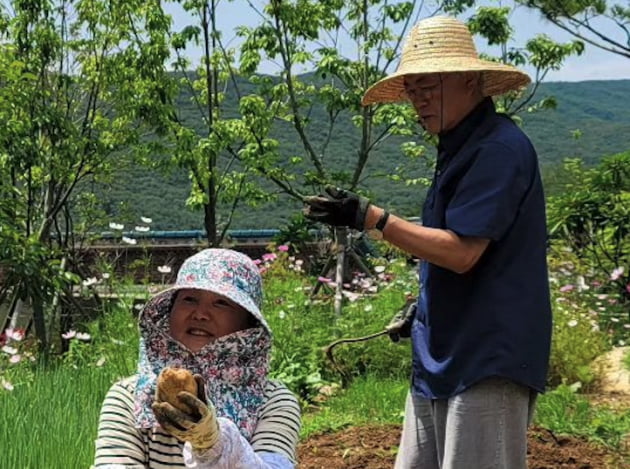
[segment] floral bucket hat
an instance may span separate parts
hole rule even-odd
[[[175,284],[152,297],[143,308],[143,314],[149,314],[155,310],[155,306],[164,302],[171,303],[176,292],[182,289],[199,289],[222,295],[244,308],[254,316],[267,331],[271,333],[268,325],[261,312],[262,300],[262,280],[258,266],[245,254],[229,249],[211,248],[205,249],[190,257],[180,267]]]

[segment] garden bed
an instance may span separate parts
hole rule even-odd
[[[299,450],[300,469],[391,469],[394,463],[396,448],[399,443],[400,427],[396,425],[380,425],[376,426],[367,426],[349,427],[336,432],[314,435],[300,445]],[[547,430],[539,428],[532,428],[529,433],[528,465],[530,469],[617,469],[623,467],[630,462],[627,452],[623,454],[577,437],[555,435]]]

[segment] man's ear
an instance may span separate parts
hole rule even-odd
[[[483,78],[482,72],[476,72],[470,71],[472,72],[464,72],[464,78],[466,89],[472,94],[470,95],[482,94]]]

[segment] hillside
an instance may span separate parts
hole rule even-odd
[[[630,90],[630,79],[616,81],[556,82],[541,84],[539,96],[554,95],[559,104],[556,110],[522,115],[524,128],[536,146],[544,173],[552,172],[565,157],[580,157],[588,164],[595,164],[602,156],[630,149],[630,108],[626,105]],[[134,224],[142,215],[154,219],[153,229],[198,229],[203,227],[203,216],[200,212],[194,213],[184,206],[190,183],[186,172],[176,171],[167,176],[156,172],[132,167],[118,175],[102,194],[102,198],[113,219]],[[385,180],[382,175],[391,174],[394,167],[404,162],[399,149],[402,139],[390,138],[382,144],[366,169],[371,177],[366,185],[380,204],[406,216],[418,215],[423,189],[418,187],[408,187]],[[232,228],[278,228],[285,224],[289,215],[300,210],[301,205],[282,196],[275,202],[255,208],[241,207],[233,222]],[[355,154],[358,137],[349,119],[342,119],[335,131],[336,138],[330,143],[328,154],[334,156],[326,165],[339,170],[348,169]],[[293,131],[289,127],[277,129],[275,136],[280,140],[283,155],[300,154],[300,147]],[[188,97],[184,95],[177,101],[181,118],[193,125],[200,120]],[[314,108],[307,131],[315,137],[323,134],[323,109]],[[423,168],[409,168],[414,177],[422,175]],[[583,133],[580,139],[574,139],[571,132],[578,129]]]

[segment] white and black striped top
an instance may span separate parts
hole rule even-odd
[[[139,429],[135,427],[134,408],[134,394],[137,377],[131,377],[115,383],[107,393],[101,411],[96,443],[95,468],[116,466],[157,469],[180,467],[185,467],[182,455],[183,444],[160,429]],[[296,396],[279,382],[270,381],[265,391],[267,400],[260,409],[259,418],[255,432],[250,442],[252,449],[257,453],[273,453],[286,457],[295,464],[296,450],[300,428],[300,409]]]

